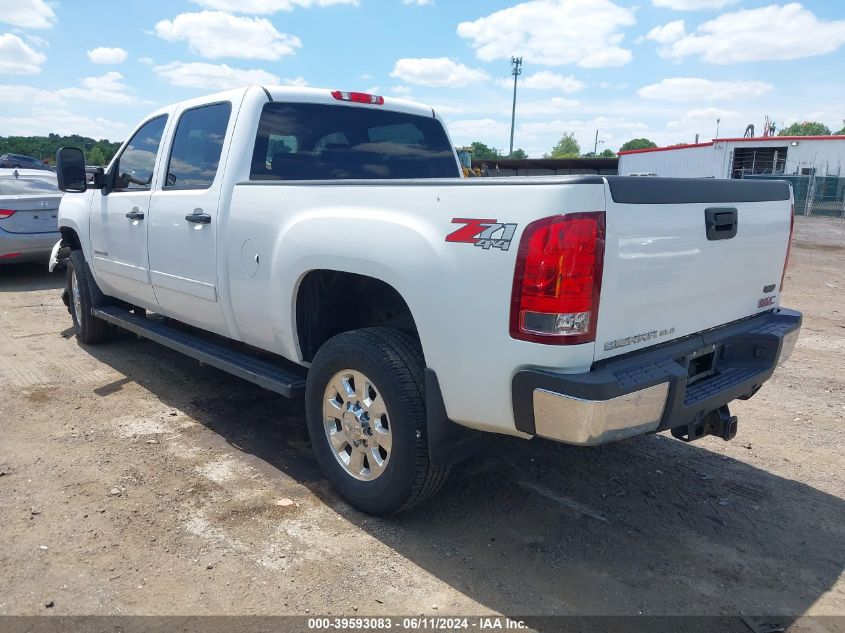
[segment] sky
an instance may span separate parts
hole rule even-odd
[[[845,118],[845,3],[840,0],[806,0],[802,3],[747,0],[530,0],[521,3],[492,0],[99,0],[0,0],[0,136],[71,133],[122,141],[146,113],[168,103],[246,84],[287,84],[360,91],[415,100],[433,106],[447,122],[453,141],[460,146],[477,140],[508,151],[512,95],[511,56],[521,56],[514,145],[539,158],[566,132],[575,133],[583,152],[592,151],[598,130],[598,150],[615,149],[631,138],[646,137],[662,145],[710,139],[719,136],[742,136],[749,122],[760,132],[767,115],[782,129],[794,121],[818,120],[839,131]]]

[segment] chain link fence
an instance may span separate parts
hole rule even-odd
[[[791,183],[794,192],[795,208],[796,215],[835,217],[839,218],[845,218],[845,178],[834,176],[819,176],[812,174],[810,175],[743,175],[744,179],[769,180],[785,180]]]

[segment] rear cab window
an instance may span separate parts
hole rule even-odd
[[[436,118],[392,111],[361,107],[319,104],[273,102],[264,105],[255,142],[250,175],[250,180],[316,180],[458,178],[460,174],[454,153],[442,124]]]

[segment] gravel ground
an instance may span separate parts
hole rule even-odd
[[[591,450],[490,435],[480,457],[456,467],[444,491],[430,503],[394,518],[367,518],[342,502],[322,480],[311,454],[300,401],[289,401],[131,335],[98,347],[79,346],[59,296],[64,276],[47,274],[41,267],[0,268],[0,556],[0,614],[606,614],[724,614],[845,615],[845,460],[842,441],[845,412],[845,221],[799,218],[783,304],[804,311],[805,325],[795,353],[753,399],[731,407],[740,420],[738,437],[729,444],[713,437],[688,445],[661,434]],[[833,630],[833,621],[813,621],[806,630]]]

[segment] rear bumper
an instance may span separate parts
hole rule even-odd
[[[5,231],[0,228],[0,263],[13,263],[29,261],[47,261],[53,247],[57,240],[61,239],[60,231],[41,233],[13,233]],[[12,257],[2,257],[17,253],[20,255]]]
[[[597,363],[585,374],[564,374],[546,370],[530,369],[519,371],[512,380],[512,396],[516,428],[522,432],[572,444],[597,445],[694,423],[733,400],[750,398],[772,374],[777,365],[789,357],[797,341],[802,319],[800,312],[785,309],[776,310],[666,344]]]

